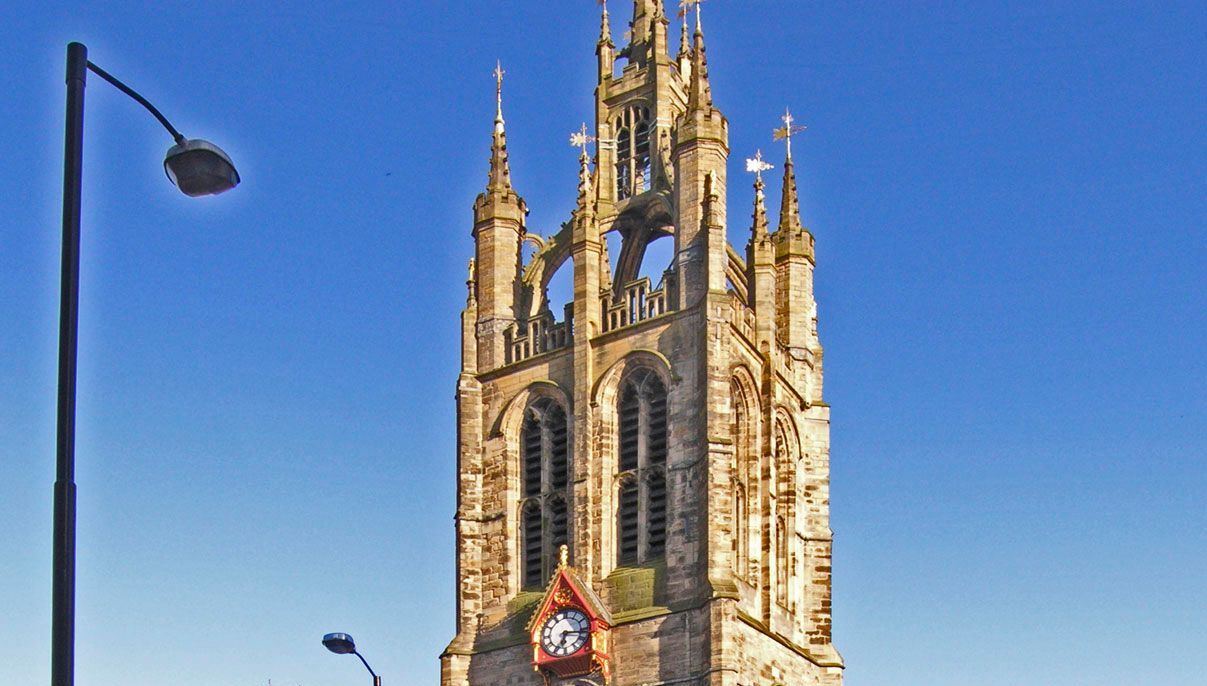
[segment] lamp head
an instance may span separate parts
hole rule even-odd
[[[165,171],[170,180],[185,194],[194,197],[219,194],[235,187],[240,181],[240,177],[229,157],[217,146],[205,140],[180,138],[177,143],[168,150],[164,162]]]
[[[343,633],[329,633],[324,636],[322,640],[323,645],[328,648],[331,652],[338,654],[346,654],[355,653],[356,649],[353,638],[349,634]]]

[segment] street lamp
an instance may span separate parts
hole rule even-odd
[[[325,635],[322,640],[323,645],[328,648],[331,652],[338,654],[355,654],[362,662],[373,678],[374,686],[381,686],[381,679],[372,669],[362,655],[356,650],[354,641],[351,635],[344,633],[330,633]]]
[[[74,681],[74,656],[76,487],[74,481],[76,370],[78,332],[79,260],[84,91],[87,71],[91,70],[145,107],[171,134],[175,142],[164,160],[165,171],[171,181],[188,196],[218,194],[235,187],[241,180],[228,156],[216,146],[205,141],[185,139],[154,106],[136,92],[88,60],[86,46],[73,42],[68,45],[66,79],[67,88],[64,168],[63,218],[56,460],[56,480],[54,488],[54,522],[52,604],[52,686],[72,686]]]

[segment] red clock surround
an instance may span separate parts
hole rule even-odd
[[[610,647],[611,617],[599,598],[588,585],[583,583],[567,563],[567,556],[564,546],[561,563],[553,576],[542,600],[537,606],[527,627],[533,650],[533,668],[547,677],[553,675],[563,678],[600,672],[606,682],[610,681],[611,668]],[[582,630],[586,632],[585,641],[581,634]]]

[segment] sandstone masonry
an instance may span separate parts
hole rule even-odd
[[[475,201],[467,306],[462,314],[462,369],[458,379],[457,634],[442,655],[442,686],[543,685],[547,676],[534,672],[526,625],[542,590],[526,580],[526,569],[542,569],[553,543],[567,543],[574,566],[614,617],[611,685],[839,686],[843,660],[831,644],[831,532],[829,528],[829,406],[822,400],[822,350],[813,298],[814,236],[801,223],[789,146],[778,222],[772,231],[765,208],[761,171],[771,166],[751,161],[758,172],[749,241],[743,255],[726,243],[726,161],[729,123],[713,103],[698,12],[692,35],[685,16],[677,54],[670,52],[669,21],[660,0],[635,0],[628,45],[617,50],[609,32],[606,8],[597,49],[595,156],[588,157],[584,130],[578,198],[570,218],[555,235],[539,236],[525,229],[526,204],[512,186],[500,92],[487,188]],[[549,444],[533,427],[538,408],[561,408],[568,463],[564,486],[554,494],[533,491],[534,469],[548,462]],[[675,258],[658,283],[638,277],[646,247],[654,239],[670,237]],[[566,262],[573,269],[573,302],[555,314],[548,303],[548,279]],[[639,405],[627,389],[634,378],[649,378],[654,400]],[[623,238],[615,261],[608,255],[606,234]],[[563,681],[568,684],[603,684],[600,673]],[[544,449],[546,462],[529,469],[526,455]],[[641,468],[625,467],[628,456],[642,454]]]

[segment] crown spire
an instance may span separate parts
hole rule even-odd
[[[784,122],[784,126],[774,130],[774,140],[784,140],[786,144],[786,156],[784,166],[784,172],[779,227],[781,229],[800,230],[801,226],[797,189],[793,163],[791,155],[791,140],[792,136],[805,130],[806,126],[793,124],[794,120],[790,112],[786,108],[784,116],[780,119]]]
[[[495,69],[493,73],[496,81],[496,112],[491,150],[491,164],[488,180],[487,191],[507,193],[512,190],[506,145],[505,127],[502,111],[502,85],[505,72],[501,67],[501,62],[497,61]]]

